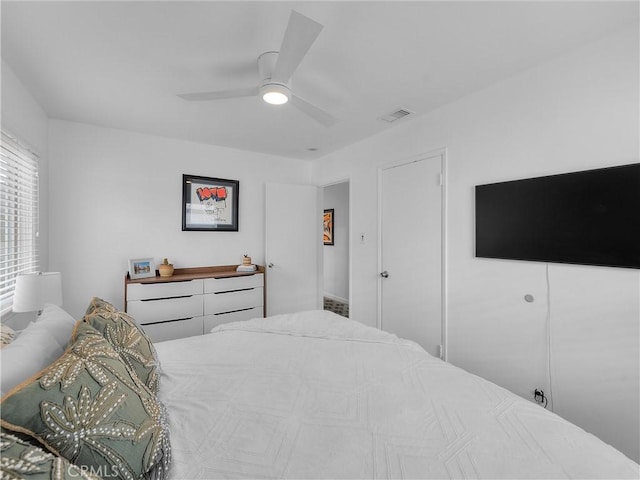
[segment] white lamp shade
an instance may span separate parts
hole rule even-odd
[[[62,306],[62,295],[61,276],[60,272],[46,272],[42,273],[24,274],[16,277],[15,289],[13,300],[13,311],[20,312],[40,311],[44,308],[45,304],[53,304],[58,306]]]

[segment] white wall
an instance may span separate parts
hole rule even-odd
[[[323,209],[334,209],[334,245],[323,246],[323,262],[324,294],[346,302],[349,300],[349,182],[343,182],[327,186],[323,190]]]
[[[638,162],[639,130],[638,26],[581,48],[454,103],[314,162],[314,176],[319,186],[333,178],[350,177],[352,219],[351,232],[365,232],[370,241],[361,245],[352,233],[352,318],[370,325],[376,324],[377,269],[376,214],[377,194],[376,171],[383,164],[441,148],[447,148],[447,257],[448,361],[479,374],[529,399],[535,387],[551,392],[547,364],[547,310],[550,306],[553,344],[551,362],[553,404],[556,412],[617,447],[637,462],[639,458],[639,368],[640,276],[637,270],[559,265],[549,265],[551,300],[547,303],[546,265],[541,263],[474,259],[473,191],[477,184]],[[523,300],[525,293],[534,295],[536,302],[528,303]]]
[[[177,268],[199,266],[240,264],[244,253],[250,254],[254,263],[264,264],[264,182],[295,183],[309,183],[310,163],[303,161],[287,159],[224,148],[51,119],[49,134],[49,154],[51,166],[50,211],[50,265],[63,273],[65,308],[77,318],[83,314],[92,296],[100,296],[123,308],[124,278],[130,258],[152,257],[159,263],[166,256]],[[189,174],[239,180],[239,232],[181,232],[182,174]]]
[[[49,170],[48,161],[48,118],[45,112],[22,84],[8,64],[2,59],[1,70],[1,104],[2,108],[1,125],[2,129],[10,133],[26,146],[39,155],[40,205],[39,217],[40,223],[39,239],[40,253],[40,270],[45,271],[49,270],[48,253],[48,183]],[[3,320],[14,328],[21,329],[33,318],[35,314],[8,314],[8,318]]]

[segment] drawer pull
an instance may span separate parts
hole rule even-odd
[[[231,290],[217,292],[213,292],[215,295],[232,293],[235,292],[248,291],[256,289],[252,287],[253,288],[246,288]]]
[[[174,279],[163,282],[147,282],[145,283],[141,282],[137,282],[142,286],[151,286],[163,284],[168,283],[182,283],[193,282],[194,280],[185,279],[183,280],[172,280]]]
[[[166,297],[158,298],[142,299],[138,301],[145,302],[151,302],[161,300],[165,300],[181,298],[190,298],[194,296],[195,295],[186,295],[182,296],[178,296]]]
[[[224,312],[216,313],[213,315],[223,315],[231,313],[240,312],[245,311],[252,310],[257,307],[249,307],[251,308],[247,308],[235,310]]]
[[[196,317],[186,317],[184,318],[169,320],[154,322],[150,322],[142,324],[141,325],[141,326],[154,325],[164,324],[182,321],[189,320]]]

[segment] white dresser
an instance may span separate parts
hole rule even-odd
[[[155,277],[135,280],[125,277],[125,309],[142,327],[152,341],[157,342],[207,333],[214,327],[223,323],[265,316],[265,282],[264,267],[259,266],[257,271],[252,273],[236,272],[234,266],[203,267],[175,269],[173,277]]]

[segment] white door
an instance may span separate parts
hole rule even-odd
[[[380,170],[379,198],[380,206],[380,324],[382,329],[394,333],[400,337],[415,341],[433,355],[438,356],[442,355],[442,279],[442,189],[443,155],[438,154]]]
[[[267,291],[267,315],[273,315],[321,308],[320,295],[320,269],[322,238],[322,217],[319,188],[307,185],[279,184],[266,184],[265,219],[266,224],[265,241],[265,260],[267,267],[266,285]]]

